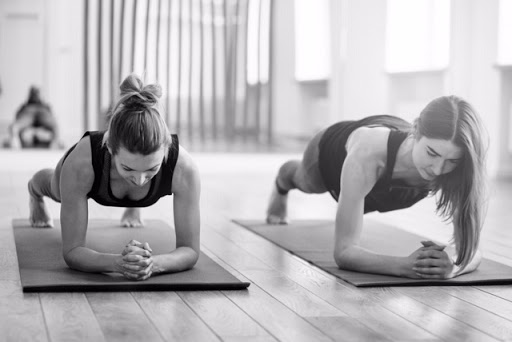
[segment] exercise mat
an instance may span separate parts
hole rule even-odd
[[[226,270],[202,252],[196,265],[191,269],[183,272],[155,275],[144,281],[135,281],[127,279],[118,273],[89,273],[73,270],[68,267],[62,257],[62,248],[60,222],[55,220],[55,228],[31,228],[28,220],[14,219],[13,224],[14,234],[22,287],[24,292],[119,291],[141,291],[164,290],[168,291],[211,290],[235,290],[247,288],[249,283],[240,281]],[[175,249],[175,234],[173,228],[161,220],[146,220],[145,226],[140,228],[126,228],[120,227],[119,221],[94,219],[89,221],[86,246],[99,252],[120,254],[125,245],[133,239],[143,242],[148,242],[153,251],[153,255],[167,253]]]
[[[338,268],[333,258],[334,238],[334,222],[325,220],[309,220],[295,221],[287,225],[269,225],[260,220],[232,220],[236,223],[248,229],[329,273],[358,287],[393,286],[462,285],[491,285],[512,284],[512,267],[484,258],[476,271],[447,280],[427,279],[413,279],[343,270]],[[365,219],[360,245],[364,248],[380,254],[395,256],[407,256],[422,246],[421,241],[429,239],[388,225]]]

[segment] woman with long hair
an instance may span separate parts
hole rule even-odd
[[[478,250],[480,232],[483,224],[485,208],[485,167],[486,143],[480,118],[472,106],[466,101],[456,96],[443,96],[432,101],[425,107],[413,125],[395,116],[385,115],[370,116],[360,120],[339,122],[320,132],[310,141],[301,160],[288,161],[279,170],[267,212],[267,222],[271,224],[287,224],[287,195],[289,190],[298,189],[306,193],[323,193],[328,191],[338,203],[335,224],[335,238],[334,259],[340,268],[362,272],[386,274],[410,278],[445,279],[476,270],[482,258]],[[444,247],[431,241],[422,241],[423,246],[407,257],[396,257],[381,255],[361,247],[359,243],[365,213],[376,211],[385,212],[409,207],[429,195],[437,195],[437,212],[453,223],[456,255],[452,257],[445,252]]]

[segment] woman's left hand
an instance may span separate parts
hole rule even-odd
[[[444,250],[446,246],[438,245],[431,241],[422,241],[423,247],[421,248],[414,265],[413,269],[420,278],[425,279],[449,279],[454,277],[454,264],[452,260]]]
[[[136,240],[131,240],[125,247],[125,248],[122,253],[123,256],[127,254],[133,253],[142,255],[150,257],[152,253],[152,250],[147,242],[143,243],[140,242]],[[141,249],[143,251],[148,251],[140,253]]]
[[[152,276],[152,271],[153,262],[152,255],[152,251],[148,243],[142,243],[132,239],[125,247],[121,254],[122,260],[121,270],[123,270],[122,274],[127,278],[134,280],[145,280]]]

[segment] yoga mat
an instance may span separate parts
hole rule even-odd
[[[119,291],[143,291],[164,290],[168,291],[209,290],[235,290],[248,288],[249,283],[240,281],[202,252],[196,265],[191,269],[183,272],[155,275],[144,281],[137,281],[129,280],[117,273],[89,273],[73,270],[68,267],[62,257],[60,221],[55,220],[55,228],[31,228],[28,220],[14,219],[13,224],[14,235],[23,292]],[[112,253],[120,253],[125,245],[133,239],[150,244],[154,255],[166,253],[172,251],[175,246],[175,236],[173,228],[159,220],[146,220],[146,226],[139,228],[124,228],[119,226],[119,221],[111,220],[90,220],[87,235],[87,246],[99,252]]]
[[[464,285],[491,285],[512,284],[512,267],[484,258],[476,271],[447,280],[437,280],[413,279],[343,270],[338,268],[333,257],[334,239],[334,222],[324,220],[315,220],[295,221],[288,225],[268,225],[260,220],[232,220],[236,223],[250,230],[329,273],[358,287],[389,286]],[[420,241],[429,239],[399,229],[392,226],[365,219],[360,246],[381,254],[396,256],[407,256],[422,246]],[[453,251],[447,250],[449,254]]]

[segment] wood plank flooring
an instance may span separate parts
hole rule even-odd
[[[281,164],[291,158],[298,158],[299,154],[247,154],[193,153],[201,172],[202,186],[202,250],[239,279],[251,282],[249,289],[241,291],[44,293],[23,293],[21,289],[11,223],[12,218],[28,217],[28,196],[26,184],[33,173],[42,167],[53,167],[61,156],[61,151],[15,151],[0,150],[0,266],[0,340],[11,341],[497,341],[512,340],[512,286],[430,287],[398,287],[358,289],[326,273],[232,222],[233,218],[263,218],[275,174]],[[486,257],[512,265],[512,182],[492,182],[488,215],[482,236],[482,249]],[[441,241],[448,241],[452,229],[435,216],[434,199],[426,199],[410,209],[384,214],[370,214],[372,218]],[[333,219],[336,205],[329,195],[307,195],[292,191],[290,195],[289,214],[291,219]],[[150,208],[143,209],[143,217],[162,219],[172,223],[172,197],[166,197]],[[102,207],[90,200],[90,218],[120,218],[123,209]],[[59,216],[59,204],[47,201],[54,218]]]

